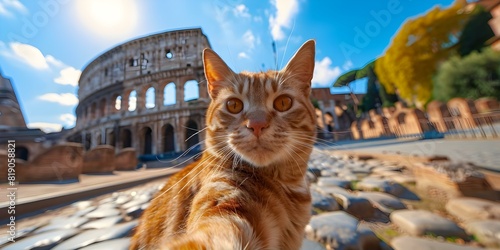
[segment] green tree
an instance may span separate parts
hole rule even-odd
[[[457,0],[451,7],[444,9],[436,7],[424,15],[408,21],[403,25],[393,39],[384,56],[377,60],[375,64],[375,71],[381,82],[389,93],[393,93],[397,90],[400,97],[404,99],[411,105],[422,106],[431,98],[432,88],[432,78],[437,68],[438,64],[454,53],[456,54],[458,38],[463,27],[469,15],[462,10],[466,4],[466,0]]]
[[[486,42],[493,37],[494,37],[494,33],[491,28],[488,22],[492,17],[491,13],[483,8],[481,5],[477,5],[474,9],[472,13],[470,18],[466,24],[459,39],[459,54],[464,57],[473,51],[479,51],[486,46]]]
[[[348,86],[352,82],[359,79],[368,78],[367,87],[367,92],[366,94],[359,104],[360,110],[365,112],[377,107],[377,104],[381,105],[385,107],[394,106],[394,103],[398,101],[396,94],[388,94],[384,87],[380,82],[374,70],[375,61],[373,61],[364,66],[363,68],[347,72],[340,76],[332,86],[337,87]]]
[[[467,56],[462,58],[455,56],[451,58],[446,62],[441,65],[435,78],[433,97],[438,100],[445,101],[455,97],[460,97],[472,99],[476,99],[482,97],[495,97],[500,100],[500,53],[489,48],[479,52],[473,52]]]

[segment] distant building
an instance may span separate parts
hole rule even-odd
[[[39,129],[32,129],[28,128],[17,97],[15,89],[10,79],[4,77],[0,71],[0,150],[6,150],[8,141],[11,140],[15,140],[16,150],[16,158],[27,160],[33,156],[38,154],[42,151],[51,146],[61,139],[61,133],[51,134],[50,136]]]
[[[317,123],[323,135],[322,137],[329,138],[328,133],[341,133],[341,131],[348,131],[351,124],[356,118],[352,108],[357,104],[357,100],[361,100],[364,96],[364,94],[332,94],[329,88],[313,88],[311,95],[312,99],[317,102],[318,106],[317,115]],[[350,134],[346,132],[346,135],[339,134],[334,138],[341,139],[348,139]]]
[[[203,49],[210,48],[210,43],[200,28],[195,28],[158,33],[129,41],[108,50],[90,62],[83,70],[80,78],[78,91],[79,103],[76,109],[76,124],[67,137],[69,141],[82,143],[87,150],[101,144],[113,145],[117,151],[123,148],[133,147],[139,155],[167,154],[184,151],[198,144],[204,137],[202,130],[205,125],[205,114],[209,101],[203,68],[202,57]],[[194,88],[195,95],[190,99],[186,94],[192,93]]]

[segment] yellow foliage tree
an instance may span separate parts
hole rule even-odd
[[[423,105],[431,98],[432,88],[432,78],[437,68],[438,63],[449,57],[457,48],[458,37],[469,16],[463,9],[467,4],[465,0],[457,0],[453,5],[446,9],[442,9],[437,6],[424,15],[408,21],[403,25],[393,39],[392,43],[388,48],[384,56],[377,60],[375,66],[375,71],[381,82],[389,93],[393,93],[397,90],[398,94],[409,103],[419,106]]]

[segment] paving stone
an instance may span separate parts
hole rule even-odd
[[[387,180],[377,178],[369,177],[365,178],[361,181],[356,184],[356,188],[359,190],[368,191],[378,191],[388,193],[396,196],[402,193],[403,193],[404,190],[402,186],[396,183],[393,183]]]
[[[120,216],[113,216],[105,218],[104,218],[89,222],[81,226],[80,228],[85,229],[97,229],[108,228],[115,225],[123,220],[124,219]]]
[[[342,211],[338,211],[336,212],[331,212],[313,216],[305,229],[306,237],[310,240],[317,241],[326,245],[331,248],[339,250],[355,248],[357,245],[358,236],[357,231],[358,220],[352,216]]]
[[[452,237],[457,237],[467,239],[468,237],[465,232],[465,231],[452,221],[438,215],[425,210],[399,210],[393,212],[390,216],[391,221],[401,229],[413,236],[431,235],[435,236]]]
[[[53,219],[49,222],[51,223],[47,225],[36,230],[36,234],[41,233],[53,230],[57,230],[66,229],[76,228],[85,223],[89,220],[88,218],[78,217],[57,217]]]
[[[312,206],[323,211],[334,211],[339,210],[339,208],[338,204],[335,199],[331,196],[320,193],[316,191],[312,190],[311,192],[312,200]]]
[[[13,250],[28,249],[48,247],[53,245],[78,233],[78,230],[74,229],[65,229],[63,230],[59,230],[51,231],[34,235],[23,239],[18,241],[3,248],[3,250]]]
[[[336,186],[344,188],[350,188],[350,181],[345,180],[340,178],[334,177],[319,177],[317,183],[318,186]]]
[[[413,237],[409,236],[401,236],[391,240],[391,244],[394,250],[476,250],[484,248],[479,248],[468,246],[459,245],[446,242],[447,243],[434,240],[422,238]]]
[[[133,217],[134,218],[139,218],[142,213],[144,210],[141,205],[137,205],[132,207],[131,207],[126,210],[125,213],[129,216]]]
[[[338,177],[348,181],[357,181],[359,179],[357,175],[348,170],[344,170],[338,173]]]
[[[92,201],[79,201],[74,203],[70,206],[76,207],[80,210],[87,208],[92,206]]]
[[[350,166],[349,169],[352,173],[357,174],[365,174],[367,175],[371,173],[371,167],[363,166]]]
[[[500,203],[482,199],[469,197],[461,197],[459,198],[450,199],[445,206],[448,213],[456,217],[460,220],[464,221],[481,220],[493,219],[500,220]]]
[[[132,229],[137,225],[137,221],[133,221],[127,223],[119,224],[109,228],[88,230],[81,233],[76,236],[69,239],[56,246],[53,250],[75,249],[87,246],[91,244],[104,241],[118,238],[123,237],[129,234]]]
[[[139,206],[145,203],[151,201],[148,199],[134,199],[122,205],[122,209],[126,210],[132,207]]]
[[[301,246],[300,250],[326,250],[326,248],[322,245],[317,242],[306,239],[304,239]]]
[[[120,211],[118,209],[114,208],[109,208],[105,207],[103,208],[99,208],[85,215],[85,217],[90,218],[101,218],[119,215],[120,213]]]
[[[483,220],[481,221],[477,221],[469,222],[465,224],[465,228],[469,234],[474,235],[477,240],[481,243],[487,246],[496,247],[500,247],[500,220]]]
[[[120,205],[124,204],[130,201],[131,199],[131,197],[127,195],[122,195],[118,196],[114,202],[115,204]]]
[[[373,217],[375,211],[374,207],[368,199],[350,194],[335,193],[333,195],[340,204],[344,211],[354,216],[359,219],[367,219]]]
[[[335,186],[324,186],[312,185],[309,187],[313,190],[315,190],[321,193],[332,195],[337,194],[352,195],[352,193],[345,189],[341,187]]]
[[[320,176],[325,177],[333,177],[338,175],[339,170],[335,169],[323,169],[322,171],[321,169],[321,173]]]
[[[393,212],[395,210],[406,209],[406,206],[397,198],[389,194],[384,193],[380,192],[358,192],[357,195],[370,201],[374,207],[378,208],[380,210],[385,213],[389,214]]]
[[[399,174],[397,175],[393,175],[389,177],[389,179],[397,183],[402,184],[415,184],[416,182],[416,178],[412,175],[403,174]]]
[[[130,240],[132,240],[128,237],[124,238],[105,241],[90,245],[86,247],[78,249],[81,250],[128,250],[130,246]]]
[[[92,207],[88,207],[78,211],[72,215],[70,216],[73,217],[81,217],[89,213],[90,212],[94,211],[97,207],[95,206],[90,206]]]
[[[376,235],[368,226],[361,224],[362,225],[358,225],[357,231],[359,238],[358,242],[362,243],[360,244],[359,249],[366,250],[382,250],[381,243],[380,239],[376,236]]]

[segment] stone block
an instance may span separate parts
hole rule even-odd
[[[99,145],[94,148],[86,152],[83,159],[83,166],[82,173],[110,173],[114,171],[115,167],[115,160],[114,147],[107,145]]]
[[[138,160],[136,150],[133,148],[125,148],[121,150],[120,151],[120,152],[116,154],[115,159],[115,170],[135,170],[138,164]]]

